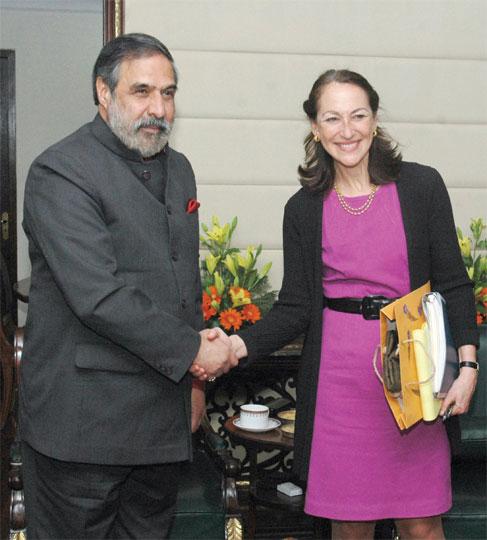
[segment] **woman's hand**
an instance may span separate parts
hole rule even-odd
[[[242,358],[247,356],[247,349],[245,344],[243,340],[237,335],[231,335],[230,338],[231,344],[233,351],[238,359],[240,360]]]
[[[439,415],[444,416],[451,407],[451,415],[458,415],[466,413],[468,411],[471,399],[474,393],[477,382],[478,374],[477,370],[469,367],[462,367],[460,371],[459,375],[452,385],[449,391],[443,401]],[[459,348],[459,356],[460,360],[470,360],[475,359],[475,347],[471,345],[466,345]]]

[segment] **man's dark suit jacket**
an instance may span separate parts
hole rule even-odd
[[[22,369],[20,409],[22,438],[41,453],[62,460],[103,464],[145,464],[179,461],[190,458],[190,378],[188,370],[199,349],[202,320],[200,305],[201,289],[198,267],[199,234],[197,213],[186,213],[188,199],[197,198],[194,177],[189,161],[181,154],[166,146],[167,180],[164,205],[142,184],[149,175],[162,176],[161,159],[146,161],[123,145],[98,115],[94,120],[46,151],[34,161],[27,179],[25,195],[24,226],[29,242],[32,276]]]

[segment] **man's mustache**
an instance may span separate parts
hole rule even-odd
[[[134,128],[136,132],[142,128],[151,127],[156,127],[160,129],[161,133],[165,135],[169,135],[172,127],[171,124],[164,119],[152,118],[145,119],[141,119],[134,123]]]

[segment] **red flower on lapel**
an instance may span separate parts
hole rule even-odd
[[[198,200],[191,198],[193,199],[189,199],[187,204],[186,211],[187,214],[191,214],[196,212],[200,206],[200,202]]]

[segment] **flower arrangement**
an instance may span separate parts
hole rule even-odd
[[[262,250],[261,244],[256,248],[248,246],[244,254],[237,248],[231,248],[232,236],[237,225],[237,216],[231,222],[221,226],[218,217],[212,216],[211,230],[206,224],[201,225],[204,234],[200,237],[202,246],[209,251],[201,265],[201,274],[203,290],[202,308],[205,321],[207,327],[221,327],[228,331],[237,331],[242,327],[254,324],[270,309],[276,298],[276,291],[271,291],[267,275],[273,263],[266,263],[260,271],[256,268],[257,260]]]
[[[487,249],[487,240],[485,237],[485,231],[487,227],[484,223],[482,218],[472,219],[470,225],[470,230],[473,237],[464,236],[460,228],[457,226],[457,236],[463,260],[469,277],[474,283],[474,291],[477,314],[477,323],[480,324],[487,322],[487,256],[485,253]]]

